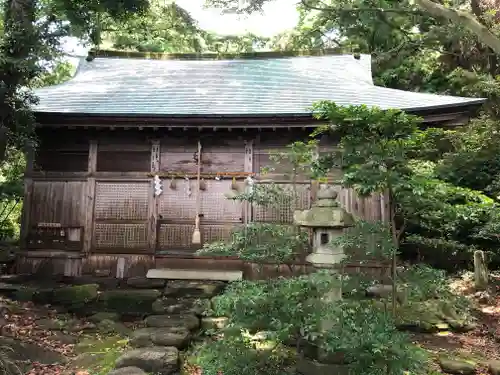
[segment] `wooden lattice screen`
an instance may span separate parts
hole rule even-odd
[[[196,211],[196,180],[177,179],[173,182],[166,179],[164,193],[159,197],[158,212],[160,220],[158,235],[158,247],[160,251],[176,251],[195,250],[191,243]],[[201,222],[200,229],[203,243],[211,242],[229,238],[232,228],[236,225],[240,225],[243,221],[242,203],[228,200],[225,195],[231,188],[231,180],[209,180],[204,182],[205,189],[201,191],[200,204]]]
[[[103,250],[114,249],[127,251],[128,250],[148,250],[148,199],[150,192],[150,182],[96,182],[96,193],[94,213],[95,219],[93,245],[96,250]]]
[[[262,222],[268,222],[288,224],[293,224],[293,214],[294,208],[292,202],[292,188],[291,184],[276,184],[286,192],[279,201],[274,204],[265,207],[254,204],[253,207],[253,213],[252,217],[253,221]],[[297,209],[301,210],[310,208],[311,200],[311,184],[296,184],[297,194]]]

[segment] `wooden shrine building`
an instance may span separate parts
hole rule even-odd
[[[148,269],[166,267],[193,268],[242,267],[236,260],[195,257],[191,241],[196,216],[199,212],[202,243],[226,239],[233,227],[252,221],[292,222],[292,211],[289,203],[273,209],[247,206],[227,199],[226,193],[250,176],[258,180],[271,179],[279,183],[289,183],[285,171],[279,169],[264,177],[259,175],[260,168],[269,165],[269,151],[283,148],[293,140],[305,139],[318,124],[307,109],[317,100],[331,100],[339,104],[363,104],[385,108],[400,108],[423,117],[425,122],[434,125],[453,125],[465,123],[484,101],[477,99],[408,92],[374,86],[372,78],[370,56],[335,55],[285,56],[274,53],[258,53],[231,59],[205,55],[149,56],[119,56],[101,51],[90,58],[82,58],[75,76],[65,83],[35,90],[40,102],[34,109],[37,121],[38,145],[26,171],[21,253],[16,266],[19,273],[44,273],[74,276],[86,274],[122,277],[145,274]],[[384,219],[385,205],[382,197],[359,201],[351,191],[342,191],[339,196],[342,204],[354,214],[370,219]],[[313,193],[310,182],[302,179],[299,197],[301,208],[308,208]],[[197,159],[200,158],[203,183],[198,206],[196,198]],[[154,176],[161,178],[162,194],[155,194]],[[198,140],[203,150],[198,156]],[[327,141],[322,147],[333,145]]]

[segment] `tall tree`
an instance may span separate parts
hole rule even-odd
[[[86,38],[95,38],[98,23],[96,19],[101,14],[123,20],[133,12],[140,12],[148,7],[148,0],[4,0],[2,4],[3,31],[0,40],[0,158],[2,160],[7,145],[22,147],[31,136],[33,131],[34,119],[30,108],[37,101],[28,88],[44,70],[43,60],[49,60],[60,53],[59,42],[61,37],[73,34]]]
[[[358,19],[367,14],[380,19],[387,23],[392,23],[393,19],[401,15],[414,15],[429,16],[439,19],[444,19],[457,26],[464,27],[475,35],[477,39],[500,55],[500,39],[497,32],[491,23],[484,22],[484,17],[498,5],[494,0],[472,0],[471,5],[474,9],[469,8],[469,11],[444,5],[442,2],[429,0],[378,1],[350,0],[300,0],[300,7],[306,9],[329,14],[330,19],[334,19],[341,14],[346,14]],[[262,6],[271,0],[252,0],[243,2],[239,0],[207,0],[208,5],[224,8],[229,11],[242,13],[262,10]]]

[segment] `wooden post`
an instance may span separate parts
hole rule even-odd
[[[253,172],[253,142],[253,140],[245,141],[245,151],[244,168],[244,172],[251,173]],[[252,220],[252,204],[249,202],[244,202],[243,207],[243,223],[246,224],[250,223]]]
[[[21,221],[20,236],[20,242],[21,248],[26,249],[28,244],[27,240],[30,229],[31,223],[30,215],[31,216],[32,197],[33,191],[33,183],[32,174],[34,166],[34,159],[35,151],[33,147],[29,147],[26,152],[26,166],[24,182],[24,193],[22,213]]]
[[[94,218],[95,194],[96,183],[95,179],[95,175],[97,163],[97,153],[98,145],[96,140],[91,140],[89,144],[88,171],[89,175],[87,179],[85,201],[85,218],[84,231],[83,252],[86,254],[90,253],[92,246]]]
[[[154,193],[153,180],[150,181],[151,187],[148,201],[149,233],[149,239],[148,243],[151,252],[154,253],[156,249],[157,241],[158,205],[158,197]],[[150,172],[153,174],[159,173],[160,169],[160,140],[153,140],[151,150],[151,168]]]

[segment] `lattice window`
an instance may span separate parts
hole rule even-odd
[[[206,181],[206,190],[201,192],[201,211],[203,214],[203,220],[227,222],[241,222],[243,216],[242,207],[242,203],[237,201],[227,199],[225,194],[229,192],[231,188],[231,180],[226,180],[218,181],[212,180],[210,181]],[[241,182],[239,183],[243,185],[245,183]]]
[[[196,213],[196,181],[194,180],[187,181],[183,179],[175,179],[175,189],[171,189],[171,180],[164,180],[164,190],[163,194],[159,196],[159,215],[161,215],[163,219],[190,219],[194,220]]]
[[[95,244],[95,248],[123,248],[127,249],[134,248],[140,248],[144,249],[148,247],[147,240],[147,228],[146,224],[111,224],[97,223],[94,228]]]
[[[253,220],[261,222],[292,223],[293,221],[293,212],[294,210],[292,202],[292,193],[290,184],[280,184],[279,186],[286,190],[289,194],[284,194],[279,201],[272,205],[265,207],[257,205],[254,205],[253,210]],[[297,187],[297,200],[298,205],[297,209],[301,210],[310,208],[310,184],[299,184]]]
[[[167,248],[174,249],[182,249],[191,248],[192,246],[191,239],[192,241],[192,234],[194,230],[194,224],[165,224],[160,226],[158,242],[159,247],[163,249]]]
[[[229,224],[227,225],[210,225],[202,226],[201,231],[202,229],[202,237],[204,243],[209,243],[218,241],[222,241],[230,239],[232,231],[239,227],[243,225],[233,225]]]
[[[97,220],[146,220],[148,215],[148,196],[150,192],[150,183],[119,183],[97,182],[96,187],[95,216]]]

